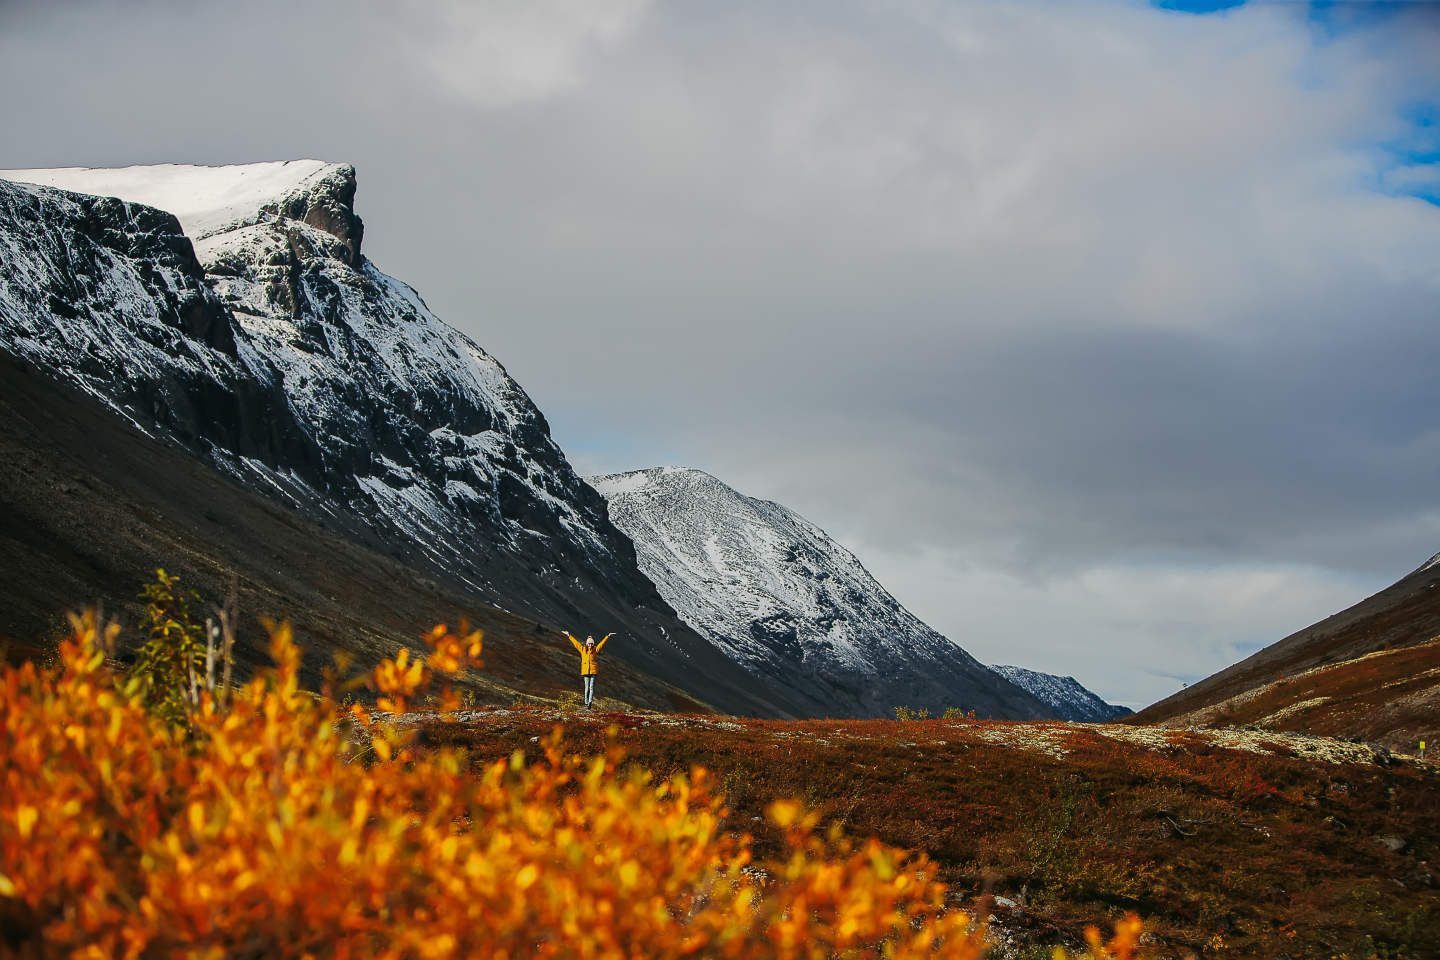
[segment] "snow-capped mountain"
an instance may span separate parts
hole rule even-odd
[[[1105,723],[1131,715],[1133,711],[1128,708],[1106,702],[1071,677],[1063,677],[1009,665],[991,665],[990,669],[1042,700],[1064,721]]]
[[[703,471],[666,467],[588,478],[609,503],[611,520],[634,540],[640,567],[687,622],[769,688],[783,693],[815,716],[890,716],[896,706],[927,709],[935,716],[949,706],[1003,719],[1051,718],[1053,714],[1041,701],[991,671],[901,606],[850,553],[810,522],[777,503],[746,497]]]
[[[110,170],[72,169],[0,171],[0,349],[80,388],[148,435],[184,447],[236,480],[352,538],[447,578],[489,602],[575,630],[596,623],[634,636],[614,653],[717,706],[773,714],[795,712],[783,699],[758,697],[747,677],[681,623],[636,568],[632,545],[608,520],[605,502],[573,472],[532,401],[494,358],[433,314],[414,290],[377,269],[362,253],[363,223],[354,212],[355,172],[351,166],[304,160],[223,167],[168,165]]]
[[[433,315],[411,288],[383,274],[360,255],[362,227],[350,207],[355,188],[353,168],[313,161],[224,168],[169,166],[120,170],[8,171],[6,176],[93,190],[125,189],[128,199],[178,201],[195,248],[193,258],[156,209],[12,187],[11,216],[53,212],[77,226],[72,237],[30,235],[53,249],[22,251],[19,236],[6,239],[16,264],[37,268],[20,283],[5,278],[5,346],[63,373],[145,430],[148,420],[185,442],[210,441],[206,453],[248,485],[273,486],[306,502],[327,493],[402,530],[435,559],[451,558],[475,523],[509,543],[537,534],[568,535],[589,557],[604,557],[612,548],[599,529],[604,517],[550,439],[542,417],[496,360]],[[219,384],[235,394],[238,385],[253,386],[282,408],[258,411],[262,436],[227,417],[188,411],[183,394]],[[83,230],[91,219],[123,238],[138,261],[125,262]],[[91,271],[64,277],[71,260],[58,255],[79,246],[94,254]],[[153,308],[148,293],[171,298],[180,323]],[[241,449],[212,434],[235,427]],[[186,390],[166,389],[166,381],[183,376]],[[164,250],[152,263],[144,260],[152,247]]]

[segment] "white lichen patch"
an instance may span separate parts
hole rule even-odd
[[[1324,703],[1331,699],[1327,696],[1320,696],[1292,704],[1270,714],[1260,721],[1260,725],[1270,725]]]
[[[1040,753],[1059,759],[1067,754],[1066,743],[1070,727],[1050,725],[1041,726],[1017,723],[973,726],[968,732],[976,738],[994,745]]]
[[[1203,729],[1195,728],[1183,729],[1110,725],[1096,725],[1085,729],[1100,735],[1155,750],[1183,748],[1197,740],[1225,749],[1264,755],[1293,755],[1306,759],[1332,763],[1373,763],[1380,751],[1370,745],[1305,734],[1234,728]]]

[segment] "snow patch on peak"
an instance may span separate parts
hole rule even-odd
[[[634,493],[643,489],[649,484],[650,478],[645,470],[632,473],[592,477],[587,480],[590,485],[607,498],[613,495],[618,495]]]
[[[121,168],[68,168],[0,170],[0,179],[37,184],[90,195],[118,197],[126,201],[151,206],[176,215],[186,235],[195,241],[254,222],[263,208],[309,190],[329,175],[344,170],[346,165],[310,159],[217,166],[178,164],[139,165]]]

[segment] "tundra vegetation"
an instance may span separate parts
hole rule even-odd
[[[1018,952],[1081,942],[1084,929],[1137,913],[1145,919],[1147,945],[1160,957],[1440,957],[1440,897],[1431,865],[1440,849],[1440,778],[1430,766],[1361,744],[1260,730],[1179,730],[1059,723],[1011,723],[956,716],[938,719],[777,721],[650,714],[629,710],[579,716],[531,704],[522,709],[474,711],[457,724],[425,712],[404,718],[434,748],[464,748],[477,770],[520,749],[534,755],[555,723],[564,722],[571,747],[590,754],[614,741],[635,762],[662,778],[700,765],[718,781],[734,821],[753,833],[752,849],[759,860],[784,857],[788,840],[766,815],[777,798],[798,797],[819,816],[818,833],[838,825],[850,835],[876,838],[892,847],[925,851],[951,902],[971,911],[988,892],[996,897],[997,932]]]
[[[419,655],[405,649],[355,679],[331,670],[320,692],[301,689],[299,651],[284,623],[270,625],[271,668],[233,686],[224,673],[232,613],[196,625],[200,602],[164,576],[148,592],[138,658],[126,669],[116,660],[117,629],[92,612],[73,618],[53,664],[6,666],[0,686],[0,956],[615,956],[820,957],[845,956],[1051,957],[1056,944],[1094,956],[1435,957],[1440,906],[1428,865],[1440,827],[1440,786],[1430,768],[1352,745],[1284,735],[989,722],[955,712],[937,719],[783,722],[651,713],[624,707],[592,715],[538,699],[476,710],[456,684],[482,664],[479,632],[434,628]],[[188,650],[170,658],[145,652],[168,633]]]
[[[299,686],[300,653],[284,623],[269,628],[273,666],[231,690],[215,677],[216,625],[196,633],[189,597],[164,575],[152,591],[142,652],[128,672],[116,668],[116,628],[92,611],[73,617],[54,666],[6,665],[0,683],[0,951],[9,956],[522,957],[980,957],[987,949],[987,926],[954,904],[931,859],[872,839],[857,840],[796,798],[767,803],[765,824],[781,839],[780,855],[761,859],[708,772],[697,765],[661,778],[628,763],[613,731],[587,756],[554,729],[522,749],[482,761],[472,750],[417,741],[417,727],[399,724],[418,699],[437,698],[436,717],[452,717],[462,705],[448,681],[481,666],[481,634],[439,626],[427,634],[422,655],[403,649],[361,678],[373,707],[336,700],[357,686],[332,673],[318,695]],[[1130,957],[1140,934],[1139,920],[1120,922],[1109,945],[1091,930],[1089,951],[1096,957]]]

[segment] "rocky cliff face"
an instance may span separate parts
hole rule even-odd
[[[566,628],[619,630],[630,638],[611,647],[614,654],[723,709],[785,715],[795,711],[782,697],[763,695],[732,664],[680,622],[636,567],[633,546],[608,520],[605,502],[575,474],[551,438],[544,417],[494,358],[433,315],[413,289],[379,271],[362,253],[363,223],[354,213],[355,173],[349,166],[300,161],[224,168],[184,167],[0,172],[0,177],[50,186],[0,181],[0,348],[52,376],[71,382],[143,431],[206,459],[241,485],[280,501],[333,530],[452,581],[484,601]],[[119,194],[109,200],[73,190]]]
[[[248,351],[244,357],[233,317],[206,283],[205,272],[174,216],[158,210],[117,200],[0,183],[0,346],[72,382],[147,432],[164,432],[193,447],[216,443],[241,455],[275,458],[274,447],[303,443],[272,369]]]
[[[1043,702],[994,673],[901,606],[850,553],[814,525],[779,504],[746,497],[700,470],[668,467],[589,479],[609,501],[612,520],[635,541],[641,567],[684,620],[741,664],[760,683],[795,700],[812,716],[889,717],[897,706],[928,709],[934,716],[953,706],[1001,719],[1041,719],[1055,716]]]

